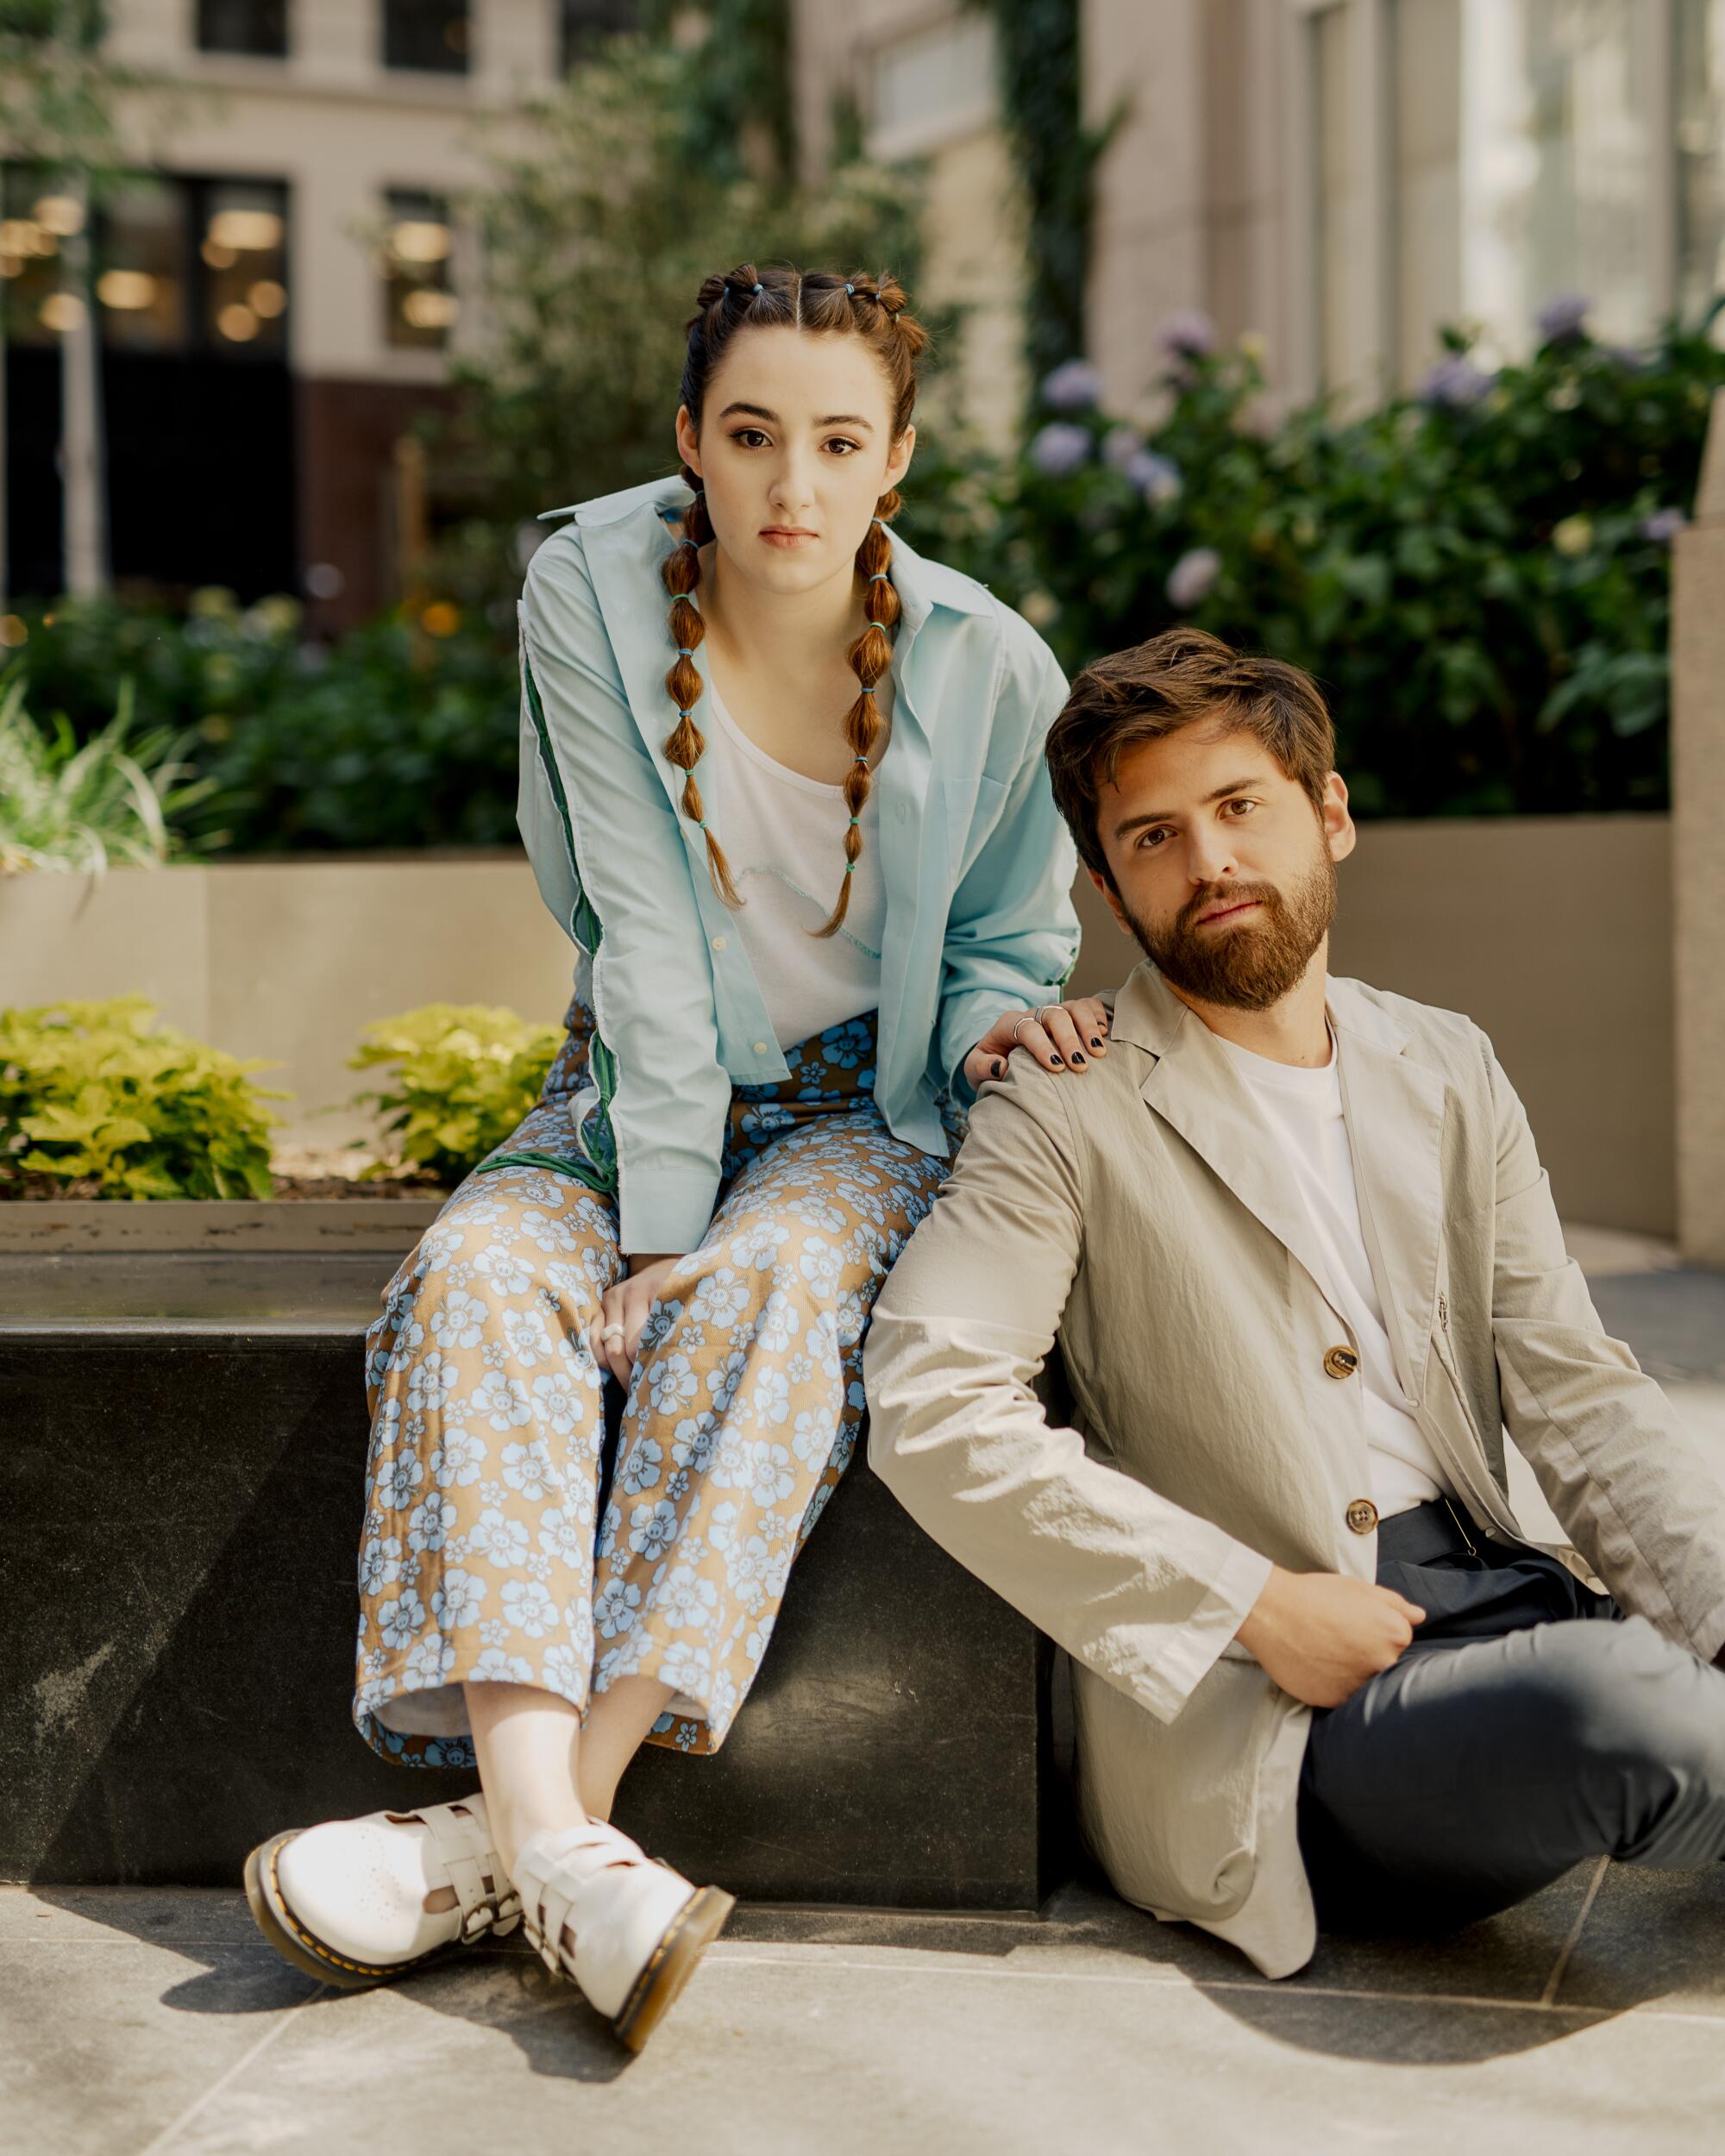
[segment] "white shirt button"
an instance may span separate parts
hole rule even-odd
[[[721,952],[726,950],[728,946],[728,939],[723,935],[714,937],[712,940],[712,947],[713,950]]]
[[[757,1041],[753,1044],[753,1052],[759,1056],[764,1056],[767,1052],[767,1044],[763,1041]]]

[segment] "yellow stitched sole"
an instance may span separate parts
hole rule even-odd
[[[617,2034],[631,2049],[639,2052],[690,1977],[703,1951],[720,1932],[735,1906],[735,1896],[721,1890],[709,1886],[693,1894],[647,1962],[613,2023]]]
[[[458,1942],[451,1940],[413,1959],[392,1965],[364,1965],[337,1953],[300,1923],[285,1901],[275,1871],[278,1853],[301,1830],[289,1830],[255,1847],[245,1863],[245,1887],[248,1906],[261,1933],[279,1954],[301,1971],[340,1989],[363,1990],[396,1979],[444,1956]]]

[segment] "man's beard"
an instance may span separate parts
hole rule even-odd
[[[1168,929],[1152,928],[1120,904],[1144,951],[1174,987],[1201,1002],[1242,1010],[1264,1010],[1276,1004],[1297,984],[1333,922],[1338,893],[1335,865],[1326,846],[1320,845],[1310,872],[1286,895],[1270,884],[1239,881],[1208,887],[1193,896]],[[1197,916],[1220,904],[1242,904],[1250,899],[1260,901],[1264,911],[1250,923],[1200,934]]]

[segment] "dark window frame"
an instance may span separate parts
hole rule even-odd
[[[470,0],[381,0],[378,16],[381,65],[390,71],[467,77],[472,72],[474,9]],[[459,44],[448,36],[448,25],[458,20],[462,28]]]
[[[210,55],[285,60],[292,54],[291,0],[198,0],[193,30],[196,50]],[[236,26],[251,25],[249,34]]]

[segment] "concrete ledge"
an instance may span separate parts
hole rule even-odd
[[[158,1253],[229,1250],[267,1253],[405,1252],[436,1217],[442,1200],[378,1197],[320,1200],[18,1200],[0,1204],[0,1255]]]
[[[310,1259],[145,1256],[0,1261],[0,1431],[9,1499],[0,1522],[0,1572],[9,1579],[9,1680],[0,1708],[0,1880],[233,1886],[250,1846],[280,1827],[471,1790],[476,1775],[401,1769],[373,1755],[350,1723],[355,1564],[367,1438],[359,1339],[392,1260],[359,1253]],[[624,1783],[618,1821],[668,1861],[756,1900],[926,1908],[1030,1909],[1070,1871],[1070,1832],[1050,1762],[1045,1646],[1032,1628],[928,1540],[859,1458],[795,1569],[769,1655],[724,1748],[709,1759],[648,1749]]]

